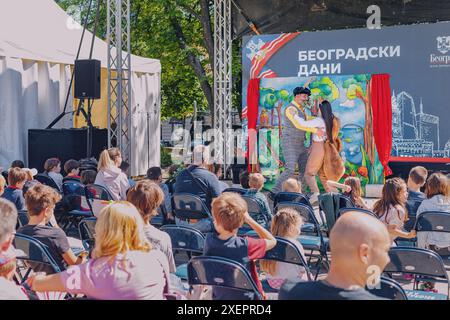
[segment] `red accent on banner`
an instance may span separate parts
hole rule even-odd
[[[256,130],[257,121],[258,113],[259,100],[260,78],[250,79],[248,84],[247,97],[247,107],[248,129],[248,152],[247,150],[248,168],[249,172],[251,172],[251,165],[256,163],[255,156],[257,160],[257,151],[255,154],[255,145],[257,137]]]
[[[390,176],[392,172],[388,165],[390,157],[392,145],[392,107],[390,83],[389,82],[390,76],[387,74],[380,74],[376,75],[372,75],[371,82],[371,102],[373,117],[373,133],[379,159],[384,168],[384,172],[385,176]]]
[[[450,158],[441,158],[423,157],[390,157],[389,163],[390,162],[410,162],[429,163],[450,163]]]

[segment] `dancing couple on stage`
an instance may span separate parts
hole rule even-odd
[[[294,98],[292,102],[286,108],[284,114],[284,126],[281,139],[281,144],[285,162],[285,169],[278,179],[275,186],[272,191],[272,196],[280,191],[283,182],[295,174],[295,165],[298,164],[299,172],[298,180],[306,183],[309,187],[312,194],[310,198],[311,203],[317,202],[319,193],[316,177],[318,175],[327,193],[331,191],[330,187],[326,183],[328,180],[337,181],[342,177],[345,171],[344,164],[339,154],[342,148],[342,143],[339,138],[340,126],[340,121],[332,112],[331,104],[325,100],[320,103],[318,115],[316,117],[308,116],[306,112],[306,105],[312,92],[306,87],[296,87],[293,92]],[[311,132],[312,136],[311,146],[308,148],[305,144],[306,136],[306,132]]]

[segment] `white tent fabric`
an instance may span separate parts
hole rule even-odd
[[[53,0],[0,0],[0,166],[7,167],[13,159],[23,159],[27,163],[27,129],[43,129],[62,111],[71,75],[70,67],[75,59],[81,35],[82,27],[71,19]],[[160,102],[160,80],[161,66],[159,60],[144,58],[132,55],[132,89],[133,129],[132,136],[134,140],[132,148],[133,158],[132,175],[144,174],[148,166],[159,165],[160,122],[159,118]],[[101,61],[104,69],[107,65],[107,44],[103,40],[96,38],[92,57]],[[92,34],[86,30],[85,38],[79,58],[88,58]],[[66,116],[55,128],[72,127],[72,119]]]

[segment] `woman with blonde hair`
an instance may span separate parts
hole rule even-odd
[[[111,148],[103,151],[100,155],[98,166],[98,173],[95,180],[95,184],[103,186],[107,188],[113,197],[114,200],[126,200],[126,193],[130,186],[129,184],[128,177],[124,174],[120,168],[119,168],[122,162],[122,158],[120,150],[117,148]]]
[[[297,246],[305,261],[304,250],[298,239],[303,221],[301,215],[295,210],[291,208],[282,208],[273,216],[271,227],[271,232],[273,236],[284,238],[291,241]],[[260,262],[261,269],[267,273],[267,281],[270,286],[275,289],[280,289],[283,282],[287,279],[296,281],[301,280],[308,280],[305,267],[304,267],[288,263],[272,261],[270,260],[264,260]]]
[[[102,211],[95,227],[95,247],[92,254],[93,259],[82,265],[74,266],[61,273],[48,276],[37,276],[31,277],[28,283],[35,292],[49,291],[66,292],[73,294],[83,294],[92,299],[109,300],[159,300],[164,299],[164,293],[168,293],[169,283],[169,269],[167,258],[158,250],[154,250],[146,239],[144,233],[144,223],[137,209],[130,203],[123,201],[106,206]]]

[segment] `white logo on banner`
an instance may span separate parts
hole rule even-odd
[[[442,54],[446,54],[449,50],[450,52],[450,36],[441,36],[437,37],[437,48]]]

